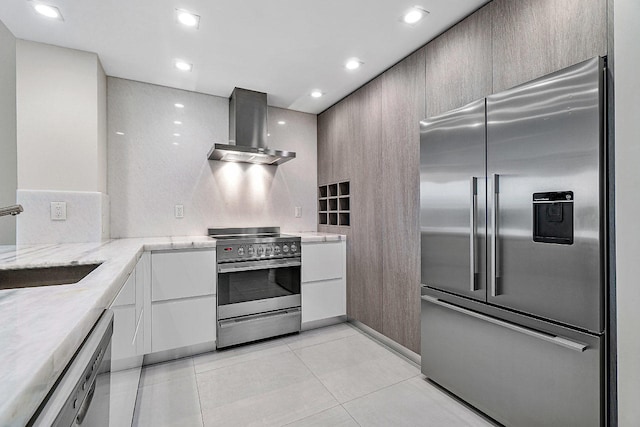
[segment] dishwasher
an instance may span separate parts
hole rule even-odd
[[[28,426],[53,426],[57,427],[80,426],[100,427],[109,425],[110,378],[111,370],[111,340],[113,332],[113,311],[105,310],[46,398],[30,421]]]

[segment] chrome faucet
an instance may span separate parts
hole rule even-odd
[[[19,214],[24,211],[23,207],[19,204],[15,205],[13,205],[5,207],[0,208],[0,217],[3,216],[10,215],[15,216]]]

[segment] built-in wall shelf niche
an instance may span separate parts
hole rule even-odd
[[[350,226],[350,184],[348,180],[343,182],[321,185],[318,189],[318,212],[319,218],[318,223],[321,225],[346,226]]]

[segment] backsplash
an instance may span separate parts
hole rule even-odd
[[[203,235],[209,227],[249,226],[279,226],[288,231],[316,231],[317,152],[315,115],[270,107],[268,111],[269,144],[271,148],[297,152],[297,158],[279,167],[210,161],[206,157],[214,143],[228,143],[228,99],[116,78],[108,78],[108,189],[111,205],[111,237]],[[175,218],[175,205],[183,205],[184,218]],[[295,218],[294,207],[302,207],[302,217]]]
[[[16,240],[18,245],[60,243],[98,242],[109,237],[109,198],[105,193],[96,192],[56,191],[36,190],[17,190],[17,202],[23,206],[24,212],[17,216],[17,227]],[[67,219],[63,221],[50,220],[51,202],[65,202]]]

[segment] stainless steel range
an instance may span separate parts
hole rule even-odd
[[[281,234],[279,227],[264,227],[262,228],[238,228],[208,229],[208,235],[218,240],[217,251],[217,347],[220,348],[285,334],[299,332],[301,325],[301,272],[300,237]]]

